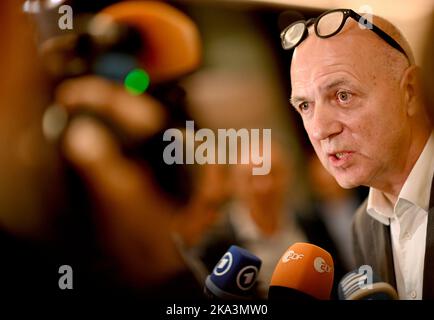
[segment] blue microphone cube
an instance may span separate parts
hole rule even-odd
[[[216,297],[223,298],[241,298],[250,296],[258,275],[262,263],[260,259],[248,251],[233,244],[216,265],[211,274],[206,280],[206,286]]]

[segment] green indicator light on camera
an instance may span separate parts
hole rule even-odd
[[[130,93],[134,95],[139,95],[146,91],[146,90],[149,86],[150,82],[150,78],[149,76],[144,70],[140,69],[135,69],[131,71],[130,71],[125,78],[124,83],[125,89]]]

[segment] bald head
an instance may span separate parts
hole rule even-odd
[[[341,48],[335,54],[344,54],[351,58],[358,61],[362,58],[366,58],[370,60],[369,64],[373,65],[377,71],[381,71],[395,79],[400,78],[404,70],[410,65],[415,65],[414,58],[410,45],[397,27],[385,19],[374,15],[372,18],[372,23],[382,30],[398,43],[406,53],[407,57],[389,44],[374,32],[365,28],[354,20],[350,18],[346,21],[344,28],[336,35],[327,39],[321,39],[316,36],[312,25],[309,29],[309,37],[296,48],[294,55],[295,60],[299,52],[306,42],[314,41],[316,45],[306,50],[313,52],[322,53],[323,51],[317,49],[324,46]]]
[[[401,186],[419,155],[431,130],[430,124],[426,122],[426,114],[420,100],[416,69],[412,52],[407,42],[398,29],[386,20],[375,16],[372,22],[396,41],[406,51],[406,56],[372,30],[364,29],[355,19],[347,19],[344,28],[337,34],[326,39],[317,37],[312,27],[309,30],[309,36],[301,42],[295,50],[291,66],[292,104],[301,115],[305,128],[317,154],[324,166],[336,179],[342,187],[350,188],[360,185],[373,186],[391,193],[399,192]]]
[[[408,42],[399,29],[390,22],[387,20],[381,17],[373,15],[373,24],[378,27],[382,30],[398,43],[403,49],[407,55],[409,64],[414,65],[415,61],[413,53],[411,48]]]

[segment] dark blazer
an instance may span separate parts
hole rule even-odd
[[[353,241],[356,265],[361,265],[366,264],[371,266],[374,272],[380,276],[382,280],[392,285],[396,288],[396,283],[391,242],[390,226],[385,225],[371,217],[367,212],[367,199],[356,212],[353,224]],[[431,193],[429,206],[425,256],[423,284],[423,299],[434,299],[434,198],[434,178],[431,187]]]

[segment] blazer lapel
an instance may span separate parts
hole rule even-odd
[[[378,272],[382,280],[388,283],[396,288],[396,283],[392,247],[391,240],[390,227],[383,224],[376,220],[372,219],[371,222],[371,227],[373,231],[372,244],[371,248],[375,252],[374,257],[374,264],[372,267],[374,268],[374,272]]]
[[[355,225],[354,232],[366,235],[360,238],[360,243],[355,244],[360,253],[361,260],[357,262],[369,265],[373,268],[374,273],[378,275],[381,279],[396,288],[396,284],[391,239],[390,226],[383,224],[369,215],[367,211],[367,201],[364,202],[363,207],[364,214],[360,215],[360,219]]]
[[[423,288],[423,299],[427,299],[434,300],[434,177],[433,179],[431,189],[430,201],[428,215],[427,231],[426,242],[426,246],[424,267]]]

